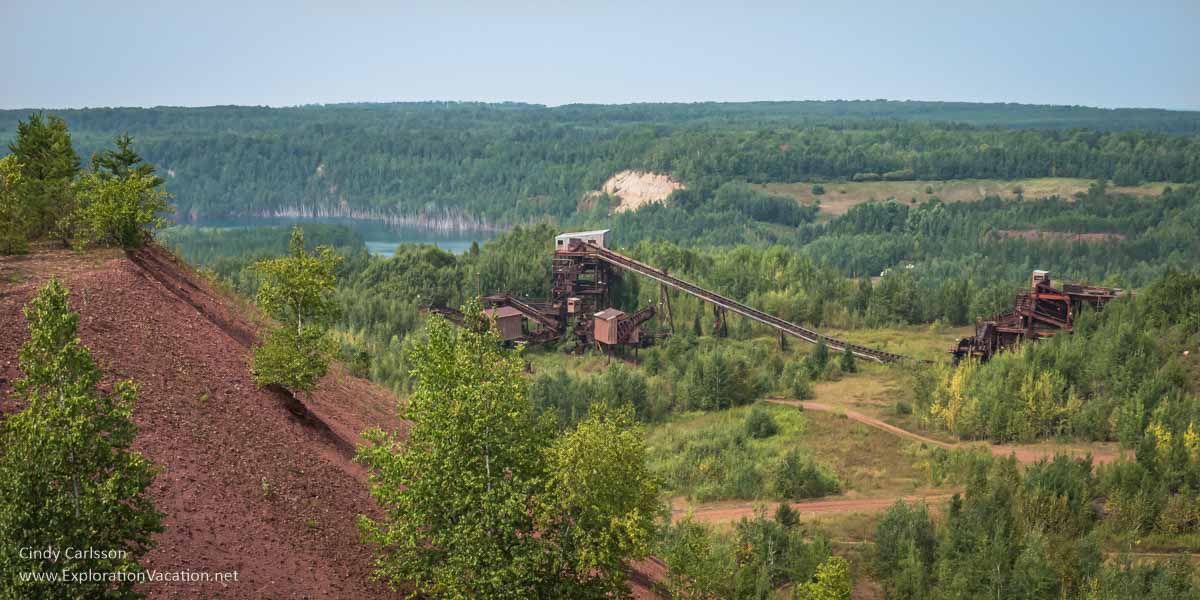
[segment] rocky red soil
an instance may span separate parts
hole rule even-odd
[[[70,288],[73,308],[80,313],[80,336],[106,374],[106,388],[116,379],[133,378],[140,390],[134,418],[141,430],[135,446],[161,469],[150,493],[165,516],[165,529],[144,565],[157,571],[238,572],[236,583],[162,583],[146,585],[153,598],[376,598],[393,596],[383,585],[370,582],[370,550],[362,544],[355,523],[356,515],[375,513],[363,470],[350,461],[360,431],[372,426],[401,427],[394,416],[394,396],[335,367],[314,393],[298,401],[284,390],[258,390],[249,377],[248,363],[255,326],[234,300],[223,296],[160,249],[152,248],[135,254],[51,252],[0,260],[0,410],[11,412],[19,408],[7,398],[12,380],[19,376],[16,353],[28,337],[21,309],[49,277],[57,276]]]

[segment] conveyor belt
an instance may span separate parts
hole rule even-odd
[[[847,347],[855,357],[882,363],[917,360],[905,356],[854,344],[831,337],[778,318],[675,277],[659,269],[612,251],[587,244],[580,244],[571,248],[572,251],[581,251],[594,254],[603,261],[614,266],[649,278],[675,289],[778,330],[792,336],[814,344],[822,341],[834,352],[844,352]]]

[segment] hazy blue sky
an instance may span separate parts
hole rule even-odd
[[[583,1],[443,2],[123,1],[69,2],[0,0],[0,48],[4,49],[0,107],[49,107],[247,104],[285,105],[351,101],[436,100],[513,100],[539,103],[874,98],[986,101],[1200,109],[1200,1],[1012,1],[728,2]]]

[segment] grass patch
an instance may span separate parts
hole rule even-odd
[[[808,424],[805,441],[816,461],[831,466],[848,495],[871,497],[891,495],[905,495],[918,493],[929,478],[915,460],[910,449],[920,444],[847,419],[844,415],[810,411],[804,414]]]
[[[949,360],[948,349],[961,338],[974,335],[974,325],[955,327],[937,323],[927,325],[916,325],[894,326],[884,328],[832,329],[822,329],[822,333],[846,341],[907,356],[932,360]]]
[[[1056,195],[1068,199],[1080,192],[1085,192],[1095,180],[1079,178],[1034,178],[1009,181],[992,179],[950,180],[942,181],[893,181],[824,183],[825,194],[813,194],[813,182],[774,183],[758,186],[771,194],[792,197],[806,206],[820,200],[821,206],[820,217],[827,219],[843,214],[855,205],[875,200],[880,202],[892,198],[909,204],[913,200],[922,201],[935,196],[945,202],[966,202],[977,201],[989,196],[1015,198],[1019,189],[1025,198],[1042,198]],[[1159,196],[1168,183],[1156,182],[1133,186],[1108,186],[1110,191],[1140,196]]]
[[[814,459],[810,450],[804,446],[809,420],[801,411],[791,407],[762,404],[712,413],[683,415],[650,430],[647,441],[650,468],[662,478],[669,492],[699,502],[727,499],[800,499],[820,497],[840,491],[841,485],[832,468]],[[762,416],[749,420],[756,413],[767,416],[774,424],[774,434],[756,438],[751,432],[762,435]]]

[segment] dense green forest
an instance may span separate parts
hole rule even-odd
[[[126,131],[137,139],[139,150],[164,173],[182,218],[290,212],[402,217],[457,226],[524,223],[549,217],[565,222],[577,216],[583,195],[623,168],[667,172],[693,189],[693,201],[708,202],[723,183],[738,180],[757,183],[826,180],[1001,178],[1060,176],[1111,179],[1122,184],[1144,181],[1194,182],[1200,180],[1200,113],[1147,110],[1105,110],[1070,107],[902,102],[777,103],[542,107],[537,105],[452,103],[360,104],[282,108],[242,107],[58,110],[70,126],[78,152],[86,157]],[[0,111],[0,130],[11,130],[32,111]]]
[[[1150,600],[1194,599],[1200,596],[1193,567],[1182,557],[1167,561],[1137,561],[1127,556],[1106,557],[1101,545],[1106,535],[1129,527],[1121,508],[1114,506],[1112,494],[1137,492],[1135,484],[1121,482],[1124,473],[1138,470],[1139,463],[1122,463],[1095,471],[1090,461],[1057,456],[1053,461],[1044,461],[1019,469],[1014,459],[960,461],[959,476],[966,485],[966,494],[956,495],[935,514],[925,504],[910,505],[900,501],[883,516],[875,531],[875,545],[870,554],[870,567],[891,599],[1062,598],[1096,600],[1143,598]],[[1178,498],[1169,521],[1178,532],[1195,527],[1194,497]],[[1097,507],[1108,496],[1108,514],[1102,519]],[[1138,537],[1138,525],[1130,530]]]

